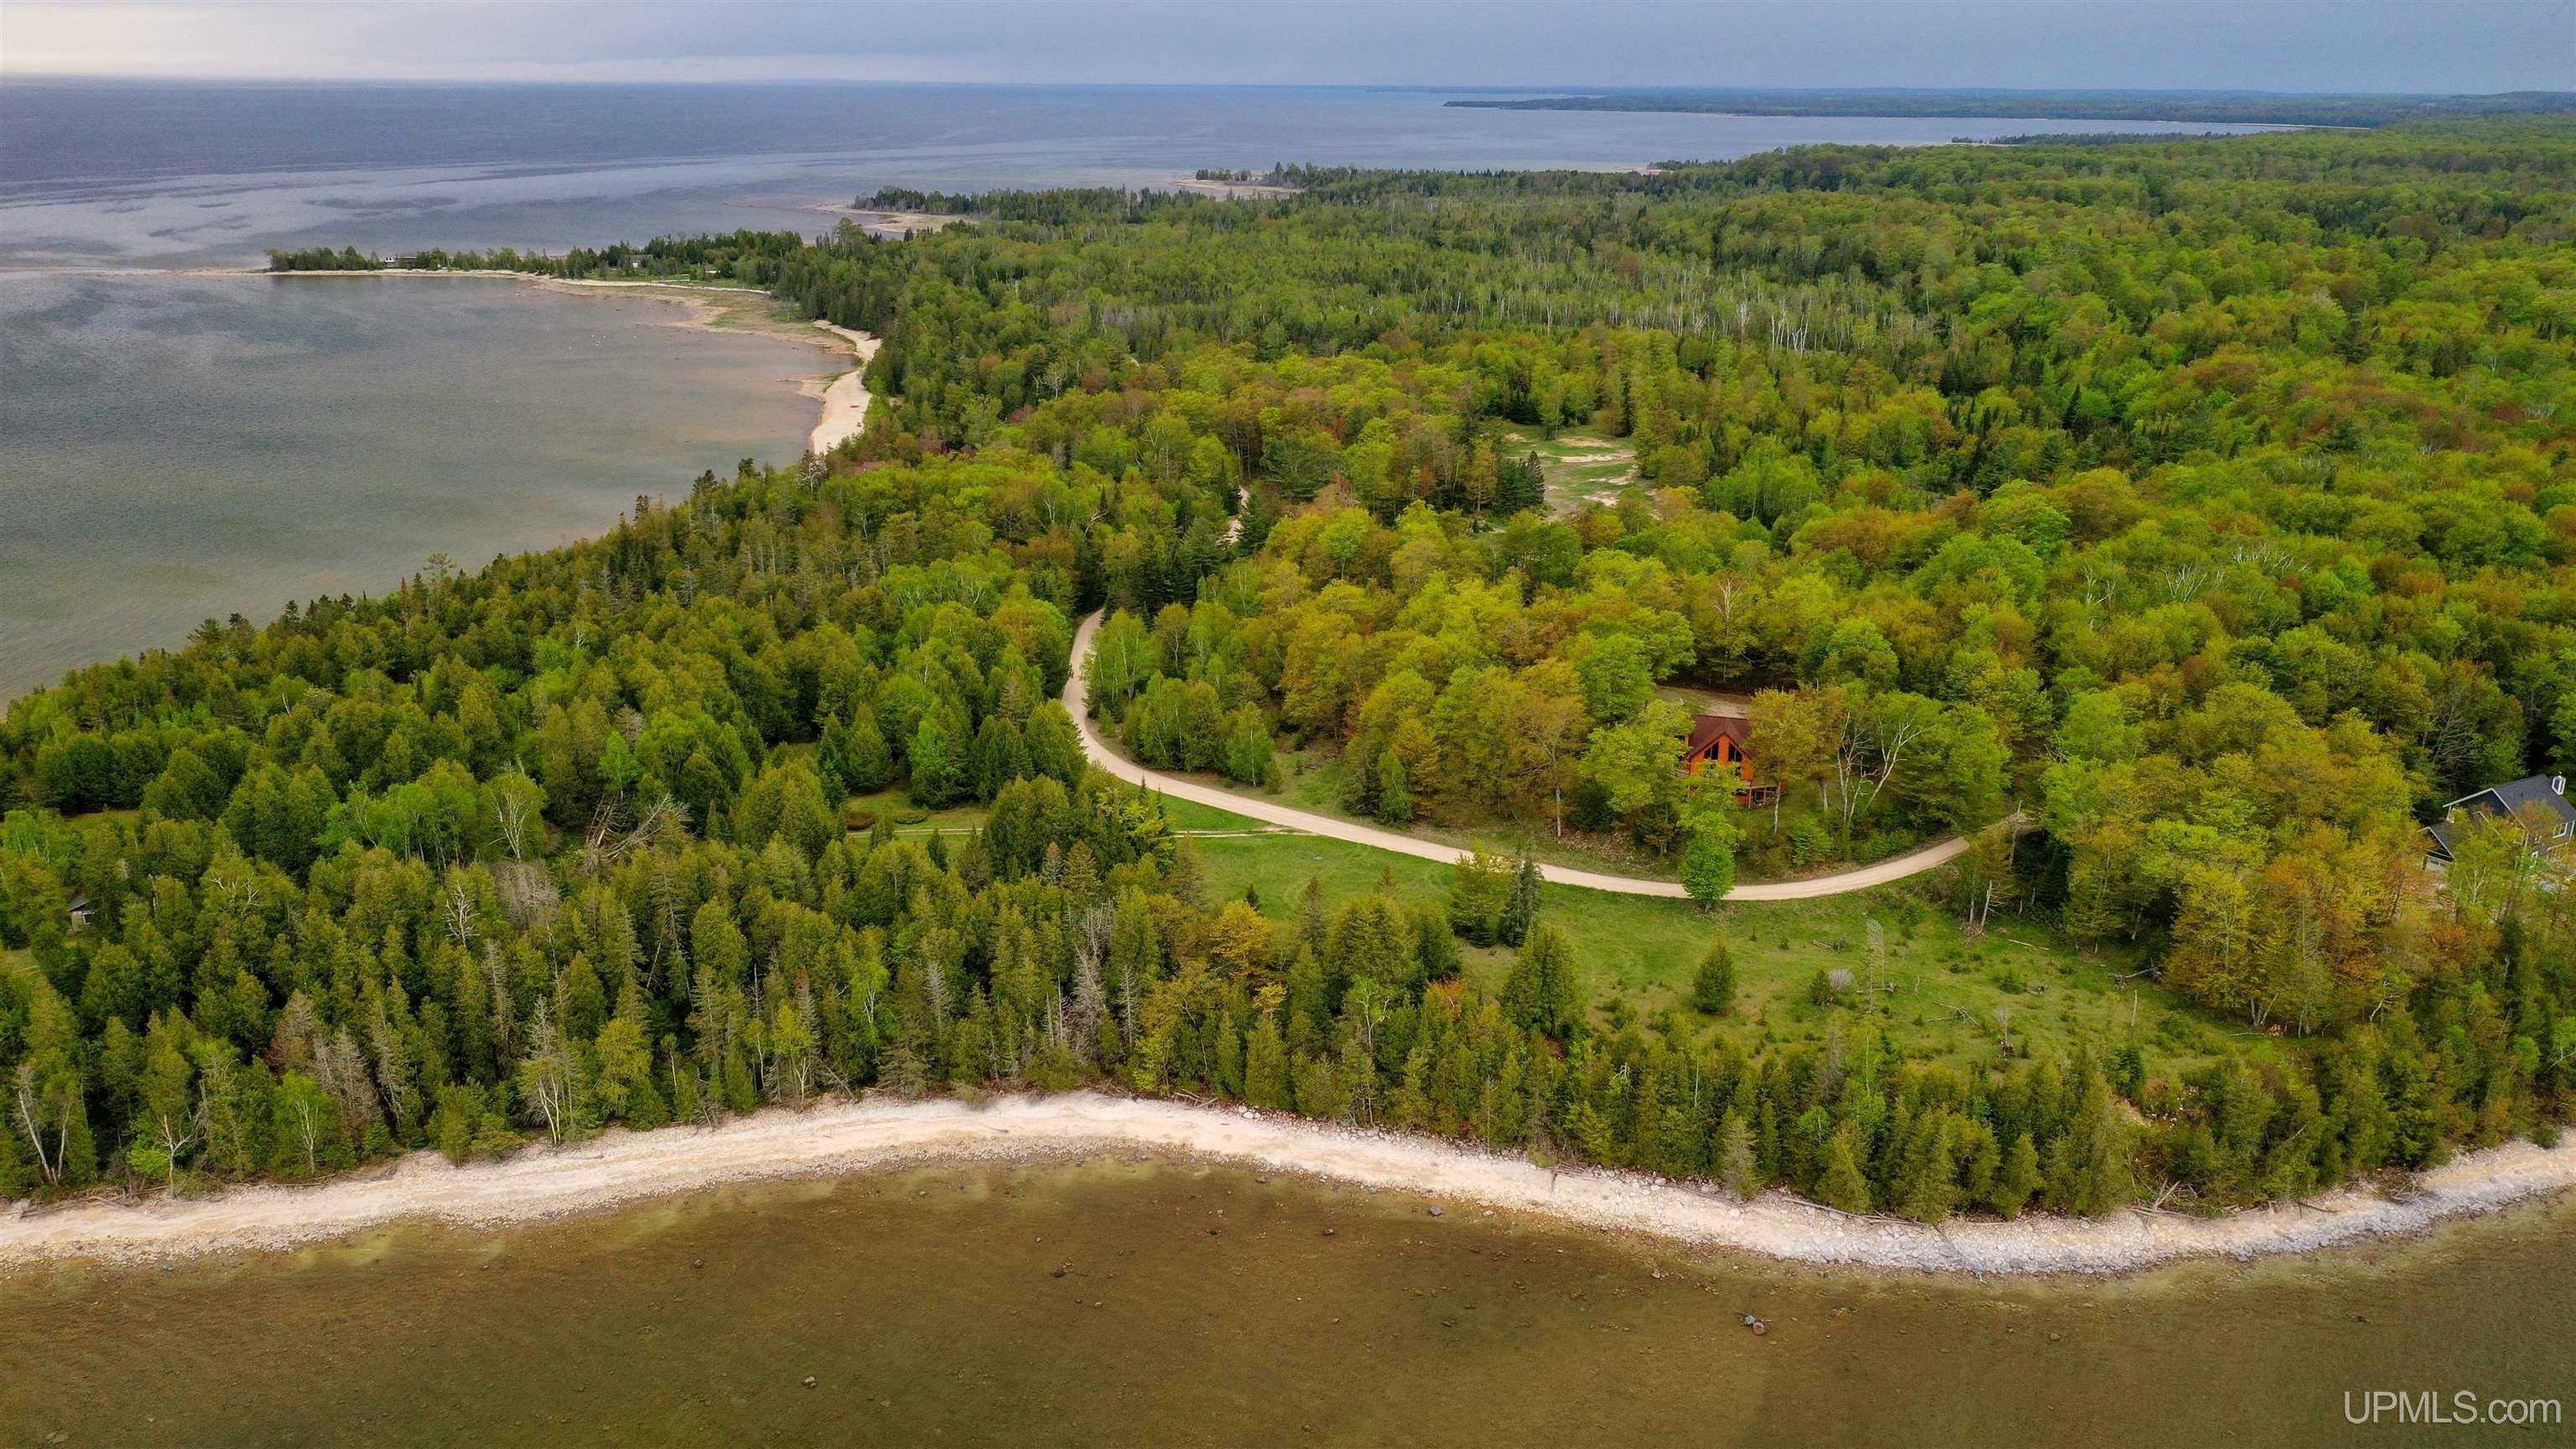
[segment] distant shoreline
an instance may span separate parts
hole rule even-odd
[[[1518,111],[1594,112],[1615,114],[1704,116],[1725,119],[1763,121],[1789,120],[2020,121],[2109,125],[2226,126],[2245,134],[2323,130],[2361,132],[2374,127],[2316,122],[2219,120],[2191,118],[2044,115],[1923,114],[1830,110],[1726,110],[1676,106],[1579,104],[1605,98],[1582,95],[1552,98],[1552,103],[1456,100],[1443,102],[1444,108]],[[2187,140],[2234,133],[2141,131],[2126,134]],[[1914,142],[1918,145],[1984,145],[1992,142],[1954,138],[1948,141]]]
[[[456,1167],[433,1151],[416,1152],[383,1170],[315,1185],[243,1187],[206,1198],[82,1203],[0,1216],[0,1269],[68,1259],[151,1260],[293,1247],[416,1218],[476,1228],[561,1217],[733,1183],[815,1177],[962,1160],[1050,1161],[1104,1151],[1147,1152],[1265,1168],[1506,1212],[1524,1212],[1584,1228],[1816,1265],[1980,1274],[2112,1274],[2197,1258],[2287,1254],[2417,1232],[2445,1219],[2482,1214],[2576,1186],[2576,1138],[2549,1150],[2524,1141],[2467,1155],[2416,1177],[2403,1201],[2348,1187],[2307,1199],[2203,1219],[2131,1208],[2099,1218],[1954,1219],[1936,1228],[1895,1218],[1848,1216],[1775,1190],[1745,1202],[1690,1183],[1590,1168],[1560,1170],[1431,1136],[1363,1130],[1280,1115],[1082,1092],[998,1097],[979,1107],[952,1100],[838,1099],[798,1112],[776,1107],[716,1126],[610,1132],[594,1139]]]
[[[2560,115],[2576,110],[2576,94],[2562,90],[2406,94],[2335,92],[2291,94],[2237,90],[2174,92],[2041,87],[1924,88],[1871,86],[1798,88],[1670,85],[1490,93],[1442,102],[1446,108],[1723,115],[1736,117],[1995,120],[2000,119],[2289,128],[2370,129],[2413,121]]]

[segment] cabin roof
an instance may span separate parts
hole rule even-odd
[[[2555,821],[2560,838],[2576,831],[2576,803],[2569,802],[2563,791],[2563,777],[2533,775],[2480,790],[2446,804],[2443,819],[2427,828],[2435,842],[2435,854],[2441,859],[2450,860],[2456,841],[2457,823],[2464,817],[2514,816],[2534,807],[2543,812],[2543,818]]]
[[[1751,727],[1749,717],[1739,715],[1702,713],[1694,716],[1692,730],[1684,753],[1689,756],[1699,756],[1714,748],[1720,739],[1729,739],[1742,751],[1749,746]]]

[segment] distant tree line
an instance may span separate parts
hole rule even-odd
[[[2351,127],[2374,127],[2429,120],[2525,115],[2563,115],[2576,111],[2576,93],[2553,91],[2426,95],[2051,90],[1837,89],[1793,90],[1759,89],[1642,90],[1518,99],[1456,99],[1444,103],[1451,107],[1511,110],[1564,110],[1707,113],[1772,116],[2001,117],[2041,116],[2067,120],[2158,121]]]

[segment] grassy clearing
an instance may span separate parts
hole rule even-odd
[[[897,823],[892,827],[898,837],[937,834],[966,834],[981,829],[989,817],[989,807],[979,802],[929,812],[925,820],[912,823]],[[874,811],[880,818],[893,819],[900,813],[916,808],[902,788],[895,787],[868,794],[849,797],[843,807],[845,820],[853,807]]]
[[[1646,1016],[1685,1004],[1693,972],[1711,940],[1725,937],[1739,969],[1738,1028],[1789,1041],[1820,1035],[1826,1015],[1808,996],[1819,971],[1848,970],[1855,984],[1843,1001],[1860,1004],[1904,1055],[1921,1061],[1985,1056],[2008,1030],[2014,1045],[2063,1051],[2082,1038],[2117,1045],[2139,1040],[2161,1061],[2214,1055],[2227,1029],[2142,981],[2129,988],[2113,981],[2131,963],[2118,952],[2089,958],[2068,941],[2017,917],[1976,939],[1916,885],[1902,884],[1862,893],[1795,902],[1740,903],[1706,914],[1686,902],[1547,886],[1543,918],[1567,932],[1583,964],[1593,1006],[1604,1014],[1622,999]],[[1196,842],[1208,899],[1221,900],[1255,889],[1265,915],[1293,922],[1308,878],[1318,881],[1331,907],[1387,884],[1405,903],[1446,903],[1450,871],[1445,865],[1309,835],[1266,834],[1201,838]],[[1511,960],[1509,951],[1467,949],[1467,975],[1488,990],[1499,988]],[[1870,920],[1879,922],[1885,942],[1884,971],[1873,972],[1867,941]]]
[[[1567,433],[1544,439],[1527,430],[1509,429],[1500,434],[1501,442],[1538,454],[1551,512],[1576,513],[1588,502],[1614,502],[1626,489],[1643,486],[1637,475],[1634,450],[1626,441],[1585,433]]]
[[[1213,831],[1223,832],[1266,831],[1278,828],[1225,810],[1166,795],[1159,801],[1166,820],[1174,830],[1187,833]]]
[[[838,342],[816,329],[800,310],[761,291],[721,285],[692,284],[686,282],[611,288],[566,288],[581,295],[638,297],[680,302],[695,307],[695,323],[711,330],[745,332],[827,348],[839,346]]]
[[[1228,833],[1277,829],[1264,823],[1185,800],[1165,796],[1159,799],[1163,814],[1174,831],[1192,835],[1211,831]],[[990,807],[982,803],[969,803],[930,812],[919,822],[894,824],[896,836],[961,835],[983,829],[990,819]],[[867,794],[847,797],[842,809],[865,809],[887,818],[915,809],[906,791],[899,786]]]
[[[2126,950],[2091,953],[2031,921],[2008,917],[1974,938],[1928,892],[1923,880],[1806,901],[1736,903],[1708,913],[1682,901],[1547,885],[1543,916],[1573,940],[1594,1009],[1605,1017],[1622,1001],[1646,1017],[1685,1006],[1693,973],[1711,940],[1724,936],[1736,961],[1740,989],[1732,1027],[1779,1040],[1813,1039],[1828,1016],[1809,996],[1819,972],[1848,971],[1854,984],[1838,1004],[1856,1005],[1882,1027],[1898,1051],[1917,1061],[1984,1057],[2008,1034],[2014,1045],[2063,1052],[2079,1041],[2143,1045],[2161,1062],[2182,1065],[2263,1044],[2143,980],[2125,985],[2114,978],[2136,963]],[[1407,904],[1445,905],[1451,873],[1446,864],[1275,827],[1222,809],[1166,796],[1160,803],[1173,828],[1189,835],[1201,865],[1204,897],[1215,902],[1256,892],[1265,916],[1295,922],[1307,880],[1319,882],[1329,908],[1384,887]],[[920,823],[895,827],[898,836],[961,835],[983,827],[988,808],[971,805],[939,811]],[[1466,947],[1466,974],[1485,990],[1499,991],[1513,953]],[[900,788],[852,798],[882,814],[910,807]],[[1870,921],[1877,921],[1885,943],[1884,968],[1874,968],[1868,946]],[[1542,852],[1542,857],[1598,867],[1602,861],[1571,852]],[[0,971],[11,968],[24,953],[0,953]],[[1294,789],[1282,797],[1313,809]]]
[[[1548,829],[1503,820],[1469,828],[1418,821],[1401,827],[1352,815],[1340,805],[1346,766],[1338,752],[1310,749],[1280,754],[1283,787],[1274,800],[1301,810],[1464,849],[1480,846],[1514,851],[1526,849],[1541,862],[1606,873],[1658,879],[1671,879],[1670,864],[1638,851],[1619,837],[1570,834],[1561,839]]]
[[[1426,842],[1466,849],[1480,846],[1514,853],[1524,850],[1543,863],[1641,879],[1672,880],[1676,864],[1637,848],[1625,833],[1600,834],[1570,831],[1560,836],[1544,822],[1491,821],[1468,827],[1420,820],[1400,827],[1351,814],[1340,803],[1346,766],[1338,753],[1320,749],[1281,752],[1282,789],[1271,800],[1322,816],[1406,835]],[[1865,834],[1855,857],[1818,861],[1804,868],[1790,868],[1786,854],[1756,855],[1772,826],[1767,808],[1742,812],[1738,820],[1747,840],[1739,854],[1740,880],[1749,883],[1811,876],[1885,859],[1928,843],[1930,837],[1895,831]],[[1694,707],[1731,698],[1718,692],[1680,687],[1671,692]],[[1218,788],[1239,789],[1212,774],[1197,777]]]

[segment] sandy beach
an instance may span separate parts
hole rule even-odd
[[[1106,1151],[1156,1153],[1302,1174],[1459,1205],[1543,1216],[1576,1226],[1811,1264],[1995,1274],[2119,1272],[2192,1257],[2284,1254],[2401,1233],[2576,1186],[2576,1138],[2548,1151],[2524,1142],[2468,1155],[2418,1177],[2402,1201],[2356,1189],[2206,1220],[2137,1210],[2089,1220],[2030,1214],[2015,1222],[1955,1220],[1936,1228],[1890,1219],[1849,1217],[1775,1191],[1745,1203],[1694,1185],[1601,1170],[1558,1170],[1429,1137],[1365,1131],[1250,1111],[1080,1093],[1003,1096],[978,1107],[954,1101],[833,1101],[798,1113],[774,1108],[715,1127],[625,1132],[459,1168],[426,1151],[373,1173],[310,1187],[245,1187],[202,1199],[93,1202],[0,1215],[0,1266],[66,1258],[134,1260],[296,1246],[411,1218],[475,1227],[537,1220],[732,1182],[816,1176],[941,1161],[1058,1159]]]
[[[809,436],[808,451],[824,454],[863,430],[871,397],[865,386],[864,373],[881,343],[875,336],[818,319],[812,325],[846,343],[858,366],[830,380],[815,392],[821,403],[821,415]]]
[[[835,375],[799,380],[800,391],[818,401],[820,414],[808,437],[808,450],[823,453],[862,432],[870,399],[862,376],[880,344],[875,336],[817,319],[808,330],[779,319],[775,327],[722,304],[769,300],[768,293],[747,286],[642,279],[562,278],[526,271],[398,268],[352,270],[213,272],[278,277],[488,277],[529,283],[575,295],[617,294],[676,303],[689,308],[684,324],[712,329],[753,331],[819,346],[855,359],[855,368]]]
[[[861,229],[882,239],[899,240],[909,235],[937,231],[953,225],[972,224],[977,218],[954,214],[816,204],[804,208],[814,213],[844,218],[857,223]]]
[[[1255,181],[1235,181],[1204,179],[1189,175],[1177,175],[1166,178],[1163,184],[1169,189],[1224,200],[1253,199],[1284,199],[1302,194],[1302,187]]]

